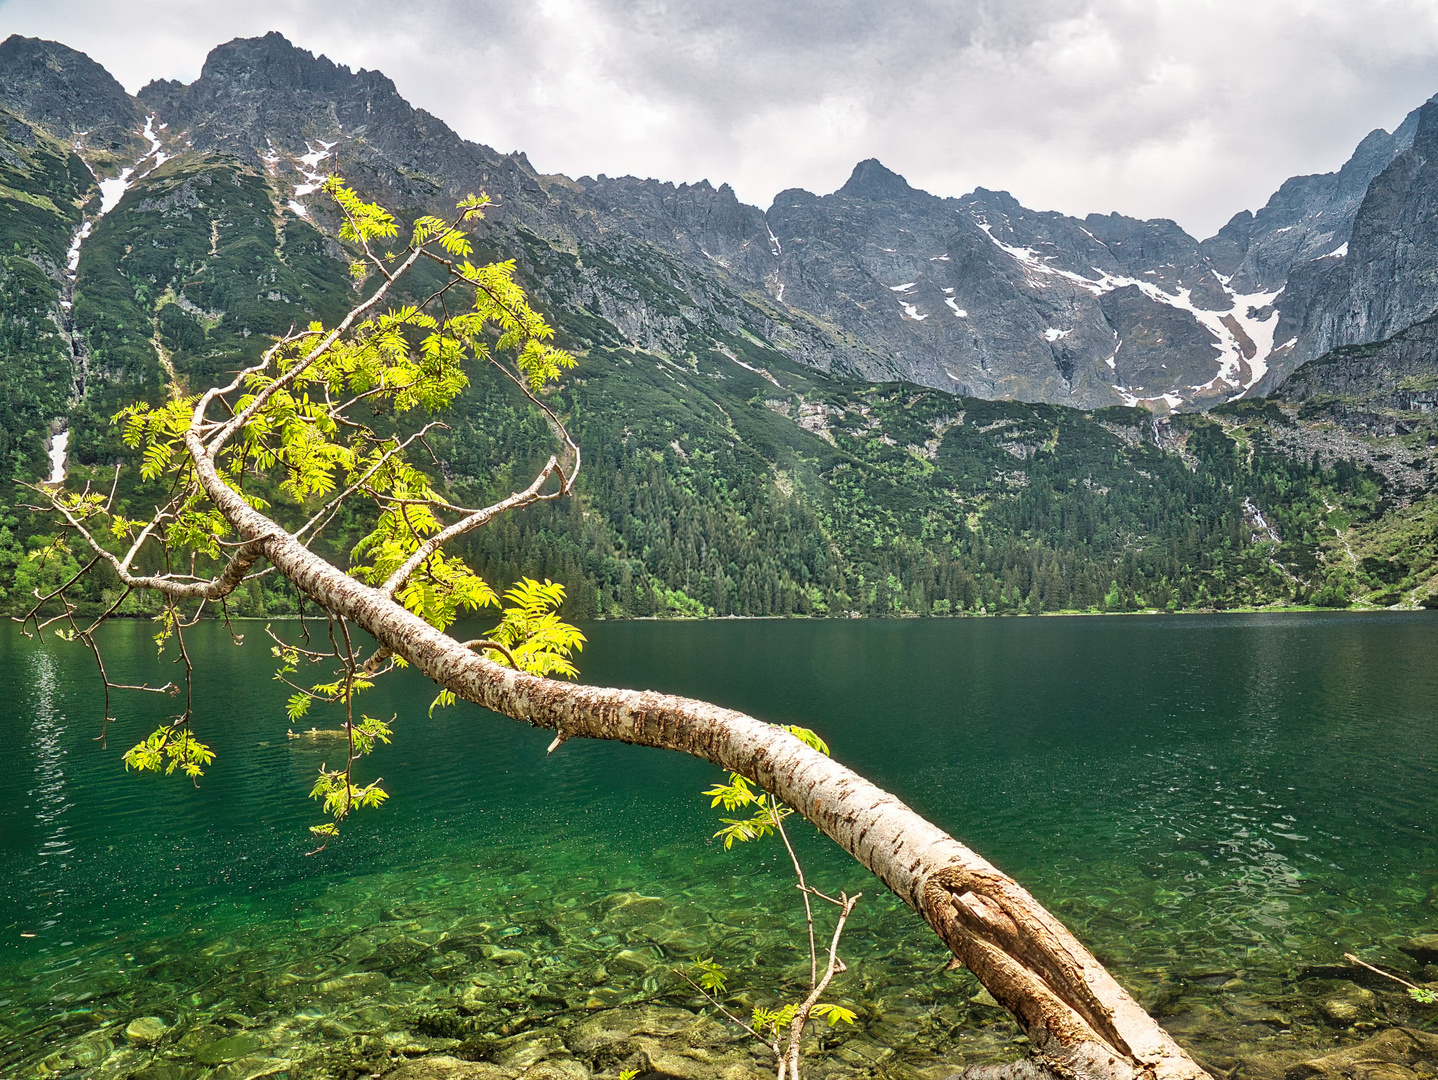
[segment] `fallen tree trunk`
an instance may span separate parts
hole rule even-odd
[[[204,491],[237,532],[318,605],[364,629],[382,646],[458,696],[520,721],[555,731],[559,740],[581,737],[611,740],[686,752],[743,775],[794,808],[876,875],[923,918],[998,1001],[1015,1016],[1034,1047],[1036,1057],[1009,1068],[1015,1077],[1049,1075],[1107,1080],[1207,1080],[1207,1075],[1125,991],[1071,933],[1016,882],[888,793],[777,727],[713,704],[665,694],[593,687],[542,678],[492,663],[314,553],[232,490],[218,474],[212,455],[192,428],[185,438]]]

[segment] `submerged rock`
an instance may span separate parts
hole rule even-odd
[[[583,1063],[571,1058],[548,1058],[525,1071],[525,1080],[590,1080],[591,1072]]]
[[[1293,1065],[1285,1072],[1285,1080],[1412,1080],[1421,1077],[1431,1077],[1438,1062],[1438,1035],[1405,1028],[1395,1028],[1357,1045]]]
[[[1330,1023],[1340,1026],[1350,1026],[1359,1022],[1372,1019],[1376,1010],[1377,996],[1370,990],[1352,983],[1344,983],[1333,993],[1324,997],[1319,1006],[1321,1012]]]
[[[1409,939],[1404,945],[1400,946],[1401,950],[1411,956],[1421,964],[1425,965],[1438,963],[1438,933],[1432,933],[1415,936]]]
[[[657,957],[646,950],[623,949],[607,960],[610,969],[631,973],[644,974],[657,964]]]
[[[605,921],[618,925],[627,926],[636,926],[663,917],[665,905],[663,898],[643,895],[633,892],[624,892],[608,897],[603,903],[606,910]]]
[[[205,1080],[262,1080],[267,1077],[273,1077],[278,1080],[282,1073],[287,1075],[292,1063],[288,1060],[254,1056],[247,1056],[221,1066],[210,1073]]]
[[[502,948],[490,945],[482,946],[482,952],[485,958],[493,963],[501,965],[510,965],[526,962],[530,956],[522,950],[509,948]]]
[[[550,1029],[542,1029],[523,1033],[500,1042],[492,1053],[493,1060],[499,1065],[522,1068],[535,1064],[556,1054],[567,1054],[566,1048],[558,1033]]]
[[[406,1062],[382,1074],[385,1080],[511,1080],[518,1075],[518,1070],[502,1068],[491,1063],[465,1061],[446,1055],[434,1055]]]
[[[228,1063],[245,1057],[261,1047],[262,1041],[253,1035],[240,1034],[205,1042],[194,1049],[193,1054],[195,1061],[203,1065],[216,1066]]]
[[[638,1010],[612,1009],[597,1012],[573,1025],[566,1033],[565,1040],[570,1050],[580,1057],[592,1058],[601,1051],[617,1043],[627,1040],[639,1021]]]
[[[143,1016],[132,1021],[125,1027],[125,1035],[127,1039],[134,1043],[142,1045],[151,1045],[160,1041],[169,1030],[169,1025],[161,1018],[150,1016]]]
[[[99,1033],[93,1033],[72,1044],[65,1052],[64,1057],[79,1068],[85,1068],[99,1064],[112,1052],[113,1045],[109,1038]]]
[[[365,971],[352,973],[320,983],[317,990],[320,995],[338,1000],[364,996],[372,996],[387,991],[390,986],[390,979],[380,971]]]

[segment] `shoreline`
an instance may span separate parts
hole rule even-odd
[[[1330,607],[1306,605],[1271,605],[1259,607],[1206,608],[1174,610],[1142,609],[1131,611],[1065,610],[1035,613],[1023,612],[962,612],[937,615],[909,613],[886,615],[870,615],[861,613],[765,615],[692,615],[599,616],[575,620],[580,623],[673,622],[806,621],[946,621],[968,619],[1000,619],[1163,616],[1168,617],[1267,614],[1413,614],[1437,609],[1413,604],[1400,606],[1351,605],[1346,607]],[[303,618],[297,614],[279,613],[265,616],[201,616],[201,621],[258,623],[267,622],[299,622]],[[151,621],[154,615],[117,612],[106,621]],[[310,621],[323,621],[321,615],[303,616]],[[13,622],[19,622],[14,615],[7,617]]]

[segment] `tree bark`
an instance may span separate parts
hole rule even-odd
[[[743,775],[802,814],[871,871],[921,916],[999,1002],[1015,1016],[1034,1047],[1036,1056],[1009,1069],[1008,1076],[1024,1080],[1041,1075],[1098,1080],[1208,1080],[1207,1075],[1126,992],[1070,932],[1015,881],[885,791],[776,726],[709,703],[665,694],[579,685],[538,677],[492,663],[310,551],[247,503],[222,480],[193,429],[186,438],[205,492],[244,540],[260,545],[269,561],[318,605],[357,624],[383,646],[456,695],[509,717],[557,732],[558,738],[588,737],[682,751]],[[998,1080],[989,1068],[983,1080]]]

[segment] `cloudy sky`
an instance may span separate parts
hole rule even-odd
[[[874,156],[934,194],[959,195],[977,186],[1006,189],[1033,208],[1171,217],[1202,238],[1243,207],[1256,210],[1287,175],[1336,169],[1360,138],[1375,127],[1389,128],[1438,89],[1438,3],[1429,0],[523,0],[78,0],[0,0],[0,38],[13,32],[61,40],[101,61],[131,92],[155,77],[194,79],[210,46],[277,28],[298,44],[352,67],[380,68],[410,101],[439,115],[463,135],[503,150],[524,150],[541,172],[648,175],[678,181],[730,182],[744,200],[764,206],[787,186],[827,193],[843,183],[856,160]]]

